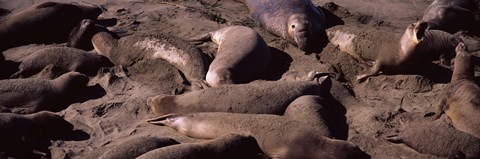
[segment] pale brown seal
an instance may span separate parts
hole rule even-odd
[[[92,76],[96,75],[99,69],[103,67],[109,67],[113,66],[113,65],[108,58],[101,55],[96,54],[87,52],[79,49],[67,47],[48,47],[39,50],[31,54],[24,58],[19,66],[19,70],[10,77],[13,78],[22,78],[29,77],[36,74],[49,65],[52,65],[57,68],[62,69],[62,72],[67,72],[74,71],[82,73],[87,75]]]
[[[196,158],[209,159],[238,159],[251,158],[256,156],[256,154],[261,152],[256,141],[253,137],[244,135],[231,134],[227,134],[211,140],[199,143],[184,143],[165,147],[156,149],[146,153],[138,157],[137,159],[155,159],[159,158],[166,159],[192,159]]]
[[[149,137],[145,137],[141,136],[143,137],[136,137],[120,143],[116,146],[112,148],[105,152],[102,156],[98,157],[98,159],[131,159],[136,158],[141,155],[155,149],[167,146],[178,144],[180,144],[180,143],[174,140],[169,138]]]
[[[62,109],[61,106],[69,105],[75,94],[77,94],[79,89],[86,87],[89,80],[90,79],[86,76],[77,72],[69,72],[53,80],[33,79],[14,79],[0,80],[0,104],[11,109],[14,113],[30,113],[37,112],[41,110],[47,110],[58,111]]]
[[[144,34],[140,33],[120,38],[121,39],[115,39],[111,33],[103,32],[99,32],[93,36],[92,43],[95,49],[98,53],[107,57],[116,65],[129,66],[140,60],[147,59],[162,59],[168,62],[180,70],[188,81],[192,86],[194,90],[209,87],[205,80],[205,76],[207,71],[207,65],[206,60],[202,52],[194,46],[178,38],[169,35],[161,34]]]
[[[260,35],[254,30],[250,28],[242,26],[229,26],[216,31],[211,32],[200,35],[188,40],[193,41],[198,41],[211,40],[218,45],[218,50],[213,61],[210,65],[206,76],[206,80],[208,84],[213,87],[217,87],[226,84],[230,84],[247,83],[258,78],[266,69],[269,65],[271,60],[271,54],[268,46]]]
[[[325,20],[325,16],[322,11],[315,6],[310,0],[242,0],[247,6],[250,12],[250,17],[260,25],[273,34],[277,36],[281,37],[298,46],[298,48],[304,51],[308,51],[317,50],[324,46],[328,43],[328,39],[326,35],[325,28],[326,24]]]
[[[453,34],[461,30],[473,31],[475,30],[476,22],[474,12],[478,12],[478,8],[477,3],[473,0],[436,0],[426,9],[421,21],[426,21],[429,25],[429,29],[436,29],[445,31]]]
[[[468,53],[464,44],[465,43],[460,43],[456,48],[456,54],[454,69],[451,81],[447,88],[446,88],[439,107],[438,117],[444,112],[450,119],[455,129],[468,133],[480,139],[480,87],[475,83],[474,72],[474,67],[472,63],[472,55]]]
[[[356,77],[359,82],[369,77],[377,75],[381,72],[388,74],[395,73],[401,73],[407,70],[409,70],[422,63],[433,60],[437,58],[440,58],[444,64],[448,64],[451,57],[453,56],[454,48],[461,40],[449,33],[438,30],[427,30],[428,24],[427,22],[419,21],[408,26],[402,37],[399,40],[398,47],[392,52],[380,52],[377,56],[374,66],[367,72]]]
[[[329,158],[336,159],[359,158],[368,158],[368,155],[355,145],[347,141],[332,139],[320,135],[319,131],[301,123],[282,116],[265,114],[251,114],[229,113],[216,112],[212,113],[196,113],[177,115],[172,114],[149,120],[150,123],[168,126],[176,130],[180,133],[187,136],[196,138],[207,139],[216,138],[229,133],[236,133],[250,135],[256,139],[262,151],[271,158],[312,158],[325,159]]]
[[[46,2],[31,7],[18,13],[8,15],[0,20],[0,44],[0,51],[17,46],[35,43],[40,44],[61,43],[66,42],[70,32],[82,19],[96,19],[102,12],[101,8],[92,6],[85,6],[52,2]]]

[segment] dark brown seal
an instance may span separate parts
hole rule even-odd
[[[60,106],[68,105],[71,99],[72,99],[79,89],[86,87],[89,80],[90,79],[86,76],[77,72],[69,72],[53,80],[33,79],[16,79],[0,80],[0,104],[11,109],[14,113],[31,113],[45,110],[58,111],[62,109]]]
[[[71,47],[89,51],[90,50],[94,49],[94,48],[91,41],[92,37],[97,33],[101,31],[110,32],[105,27],[100,25],[96,24],[94,20],[88,19],[84,19],[74,28],[73,28],[69,35],[67,43],[66,42],[67,47]]]
[[[45,2],[31,7],[18,13],[8,15],[0,20],[0,44],[0,51],[10,48],[23,45],[35,43],[40,44],[61,43],[66,42],[70,32],[82,19],[96,19],[102,12],[101,8],[92,6],[85,6],[52,2]]]
[[[317,50],[321,47],[325,46],[328,42],[325,30],[326,23],[325,20],[325,16],[322,11],[315,6],[310,0],[242,0],[247,6],[250,12],[250,17],[260,25],[273,34],[283,38],[292,43],[298,46],[298,48],[304,51],[308,51]]]
[[[136,158],[141,155],[148,152],[153,150],[159,148],[172,145],[179,144],[178,142],[174,140],[169,138],[149,137],[137,137],[132,139],[131,139],[121,143],[105,152],[103,155],[98,158],[99,159],[131,159]]]
[[[426,21],[429,25],[429,29],[436,29],[445,31],[453,34],[461,30],[474,31],[477,27],[474,12],[478,12],[478,8],[477,3],[473,0],[436,0],[426,9],[421,21]]]
[[[439,111],[437,115],[440,115],[444,112],[450,119],[455,129],[468,133],[480,139],[480,87],[475,83],[474,76],[474,67],[472,61],[472,55],[468,53],[464,44],[465,43],[460,43],[456,49],[456,54],[454,69],[451,81],[445,91],[439,106]]]

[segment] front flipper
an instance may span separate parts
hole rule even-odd
[[[175,118],[179,117],[179,115],[175,114],[168,114],[166,115],[160,116],[155,118],[149,119],[147,121],[148,123],[156,125],[165,126],[171,126],[172,121],[176,119]]]
[[[187,41],[196,45],[200,44],[204,42],[212,40],[211,39],[211,33],[209,32],[207,33],[201,34],[190,38],[184,39]]]
[[[193,81],[190,81],[191,85],[191,90],[199,90],[208,88],[212,88],[211,87],[206,81],[207,80],[197,80]]]

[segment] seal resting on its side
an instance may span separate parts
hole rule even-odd
[[[428,22],[429,29],[436,29],[445,31],[449,33],[453,34],[461,30],[471,31],[475,31],[477,29],[478,25],[475,18],[474,12],[478,12],[478,6],[475,0],[435,0],[425,11],[422,20]]]
[[[98,158],[99,159],[131,159],[136,158],[141,155],[148,152],[153,150],[159,148],[172,145],[179,144],[178,142],[174,140],[169,138],[147,137],[137,137],[132,139],[131,139],[121,143],[105,152],[103,155]]]

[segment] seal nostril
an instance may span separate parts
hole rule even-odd
[[[296,26],[295,25],[291,25],[291,28],[294,29],[295,29]]]

